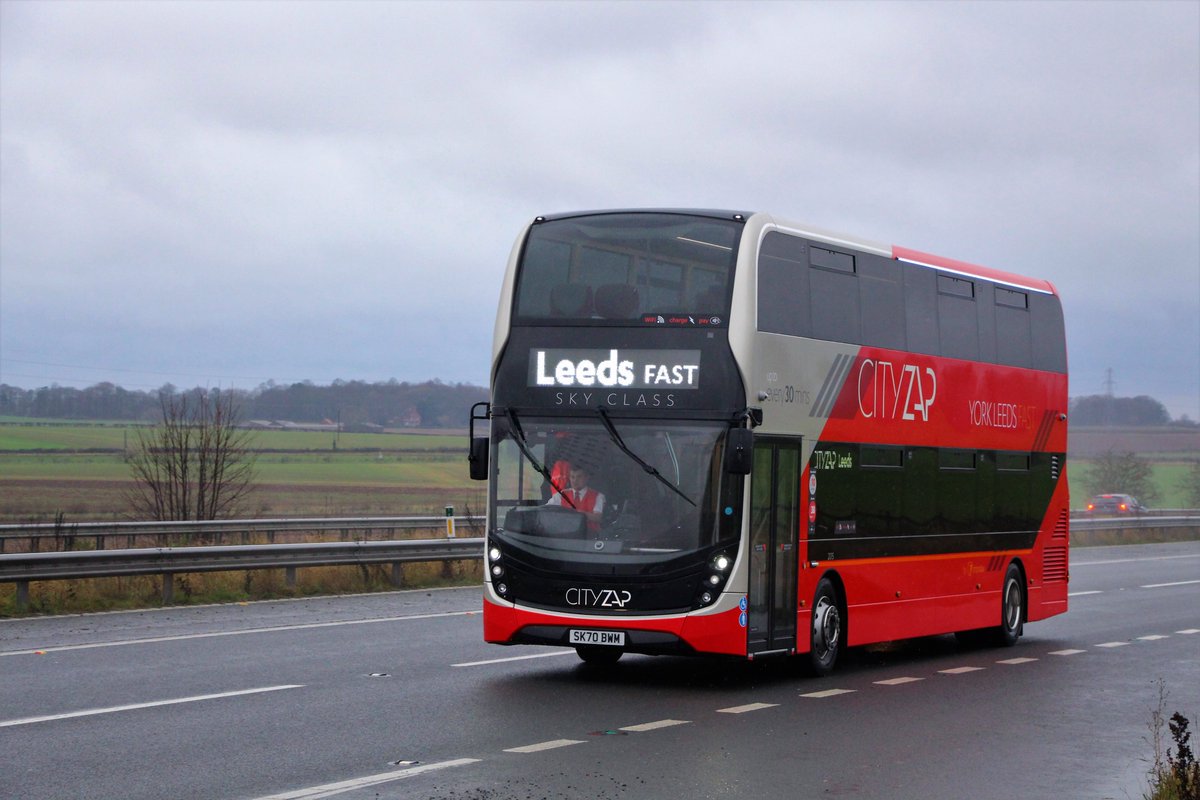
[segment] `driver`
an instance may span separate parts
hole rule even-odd
[[[547,505],[558,505],[576,509],[587,516],[587,524],[590,534],[599,531],[601,517],[605,507],[605,494],[589,487],[590,473],[583,465],[571,465],[568,475],[568,487],[560,493],[555,494],[547,501]]]

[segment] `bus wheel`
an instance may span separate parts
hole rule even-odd
[[[839,607],[837,592],[832,582],[827,578],[822,578],[817,587],[812,608],[812,622],[810,636],[809,669],[814,675],[825,676],[832,672],[841,650],[844,627]]]
[[[616,664],[623,654],[623,650],[619,648],[603,646],[588,646],[582,645],[575,648],[579,658],[589,665],[608,666]]]
[[[1012,646],[1016,644],[1023,632],[1025,597],[1020,568],[1014,563],[1010,563],[1003,583],[1001,614],[1001,625],[995,629],[995,643],[1002,646]]]

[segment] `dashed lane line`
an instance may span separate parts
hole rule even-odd
[[[1016,657],[997,661],[996,662],[997,664],[1012,665],[1019,665],[1038,661],[1038,659],[1033,657]]]
[[[289,689],[302,688],[304,685],[280,685],[195,696],[154,701],[70,712],[0,721],[0,727],[11,727],[65,719],[76,718],[173,705],[280,691]]]
[[[1190,635],[1200,633],[1200,629],[1193,628],[1187,629],[1176,631],[1177,634],[1184,635]]]
[[[501,658],[452,664],[450,666],[455,668],[479,666],[518,661],[568,655],[575,655],[575,650],[558,650],[551,652]]]
[[[939,670],[939,674],[955,675],[964,674],[977,671],[981,671],[985,669],[984,667],[972,666],[962,666],[964,667],[948,668],[950,669]]]
[[[1130,644],[1128,641],[1112,641],[1114,642],[1109,642],[1097,644],[1096,647],[1107,648],[1116,648],[1126,646]]]
[[[756,702],[749,704],[727,708],[717,710],[717,713],[736,714],[746,713],[771,708],[776,707],[780,704]]]
[[[1068,656],[1087,652],[1086,650],[1080,649],[1063,649],[1065,650],[1051,651],[1047,655],[1064,656]]]
[[[316,800],[355,790],[384,784],[428,772],[475,763],[481,759],[461,758],[452,760],[415,766],[399,770],[289,791],[258,798],[256,800]]]
[[[905,676],[885,680],[875,681],[874,683],[878,685],[893,686],[901,685],[921,681],[925,679],[919,677]]]
[[[657,721],[630,726],[623,727],[618,730],[629,732],[643,732],[680,725],[689,724],[690,721],[677,720],[673,719],[666,719]]]
[[[574,745],[587,743],[583,740],[558,739],[539,743],[512,748],[505,749],[504,752],[523,754],[535,753]]]
[[[1165,639],[1170,637],[1166,635],[1156,634],[1152,634],[1154,635],[1149,635],[1137,637],[1140,641],[1155,641]]]
[[[1147,589],[1151,589],[1200,584],[1200,580],[1189,580],[1185,581],[1181,581],[1143,585],[1139,588]]]
[[[823,699],[840,695],[853,693],[858,690],[834,688],[826,690],[800,694],[800,697],[818,699]]]

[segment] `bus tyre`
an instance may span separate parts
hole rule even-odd
[[[1020,568],[1014,563],[1009,564],[1005,578],[1001,598],[1001,625],[994,630],[994,641],[999,646],[1012,646],[1016,644],[1023,632],[1023,622],[1025,614],[1025,593]]]
[[[830,674],[834,668],[842,647],[845,627],[840,609],[838,594],[833,582],[827,578],[822,578],[817,587],[812,607],[812,621],[810,632],[809,671],[816,676],[824,676]]]
[[[610,666],[616,664],[623,654],[623,650],[615,647],[579,645],[575,648],[578,655],[586,664],[600,666]]]

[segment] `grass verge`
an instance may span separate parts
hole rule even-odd
[[[401,586],[393,585],[390,565],[378,564],[351,566],[309,567],[297,569],[295,586],[287,586],[284,569],[234,572],[177,574],[174,579],[174,606],[228,603],[337,594],[391,591],[401,588],[408,589],[453,586],[477,586],[482,584],[482,561],[404,564]],[[78,613],[162,607],[162,576],[135,576],[93,579],[32,582],[29,589],[29,607],[23,612],[16,608],[16,584],[0,584],[0,618]]]

